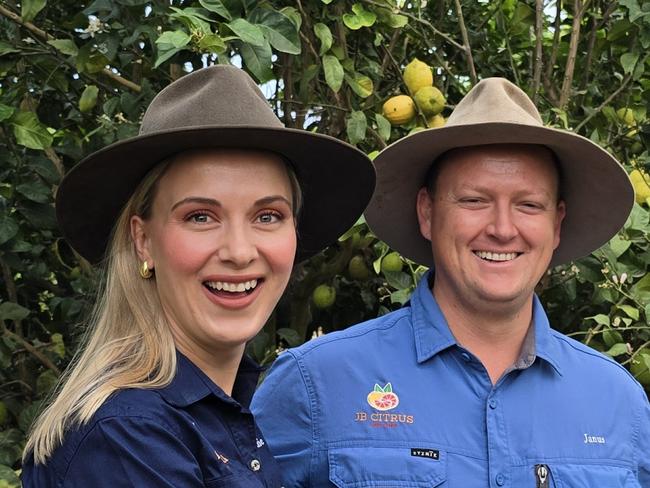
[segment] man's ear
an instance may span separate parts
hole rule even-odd
[[[156,266],[150,251],[150,239],[147,232],[147,226],[145,221],[139,216],[135,215],[130,218],[130,226],[131,236],[135,246],[138,257],[140,261],[147,261],[148,266],[151,270]]]
[[[557,249],[560,243],[561,226],[564,219],[566,215],[566,206],[565,202],[561,200],[557,204],[555,220],[554,227],[554,249]]]
[[[424,187],[419,190],[417,197],[417,201],[416,206],[419,225],[422,236],[430,242],[431,238],[432,204],[432,198],[427,189]]]

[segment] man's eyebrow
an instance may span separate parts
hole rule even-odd
[[[222,204],[218,200],[204,197],[187,197],[175,203],[172,207],[172,211],[183,204],[194,203],[218,207],[222,207]],[[281,195],[271,195],[257,200],[255,203],[256,206],[261,206],[270,204],[279,201],[284,201],[291,209],[292,205],[291,202],[285,197]]]

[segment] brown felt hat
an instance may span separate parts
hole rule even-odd
[[[87,157],[70,171],[63,180],[57,192],[56,207],[58,221],[64,235],[75,250],[92,262],[101,261],[104,257],[112,229],[123,207],[147,172],[164,159],[184,150],[215,147],[266,150],[279,154],[290,163],[297,176],[303,195],[303,203],[298,224],[298,241],[297,262],[309,257],[332,243],[358,219],[371,197],[375,183],[374,167],[366,155],[352,146],[329,136],[284,127],[253,80],[242,70],[232,66],[219,65],[195,71],[170,84],[157,95],[146,110],[138,136],[112,144]]]
[[[434,265],[430,242],[421,235],[416,214],[416,196],[420,188],[424,186],[427,172],[437,158],[449,149],[491,144],[542,144],[554,152],[561,167],[563,198],[566,204],[567,214],[562,224],[560,245],[553,254],[551,265],[563,264],[586,255],[604,245],[624,225],[634,202],[634,191],[626,172],[614,157],[595,143],[571,132],[545,127],[535,105],[520,88],[503,78],[488,78],[478,83],[458,104],[443,127],[421,131],[399,140],[382,151],[374,160],[377,176],[377,185],[374,196],[365,213],[366,221],[375,234],[392,248],[411,260],[429,266]]]

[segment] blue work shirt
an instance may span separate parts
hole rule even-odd
[[[414,293],[408,306],[379,318],[317,339],[281,354],[255,396],[251,407],[290,488],[313,487],[506,488],[585,488],[650,487],[650,408],[644,390],[622,366],[592,349],[551,329],[542,307],[535,297],[533,319],[535,352],[524,368],[513,368],[492,385],[487,371],[477,358],[457,343],[424,278]]]
[[[23,466],[22,479],[24,488],[64,487],[69,488],[169,487],[180,488],[208,487],[249,488],[279,488],[281,484],[278,468],[254,422],[248,407],[259,376],[259,367],[245,356],[238,372],[231,399],[186,357],[178,353],[177,374],[167,387],[158,389],[127,389],[116,392],[104,403],[88,423],[65,434],[63,444],[56,449],[45,465],[34,466],[32,458]]]

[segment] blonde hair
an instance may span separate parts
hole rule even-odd
[[[123,209],[115,225],[110,244],[103,278],[85,336],[73,360],[61,378],[53,396],[54,400],[41,414],[33,425],[23,453],[23,458],[33,451],[35,465],[44,462],[62,442],[65,432],[72,427],[86,423],[113,392],[126,388],[157,388],[167,385],[173,379],[176,368],[176,356],[174,342],[161,308],[154,280],[144,280],[137,273],[139,262],[130,233],[130,220],[132,215],[149,216],[157,182],[169,164],[167,160],[157,165],[142,181]]]
[[[161,307],[154,279],[143,280],[138,273],[139,261],[130,232],[130,219],[135,214],[146,220],[150,217],[158,181],[177,155],[158,164],[146,175],[124,207],[115,225],[109,246],[103,279],[87,330],[75,356],[60,379],[57,387],[51,396],[52,402],[34,422],[23,453],[23,460],[33,451],[34,464],[44,464],[53,451],[62,443],[67,429],[87,423],[112,393],[121,389],[134,388],[152,389],[164,387],[172,381],[176,371],[176,356],[174,340]],[[302,204],[302,192],[290,162],[285,161],[292,192],[294,218],[296,219]]]

